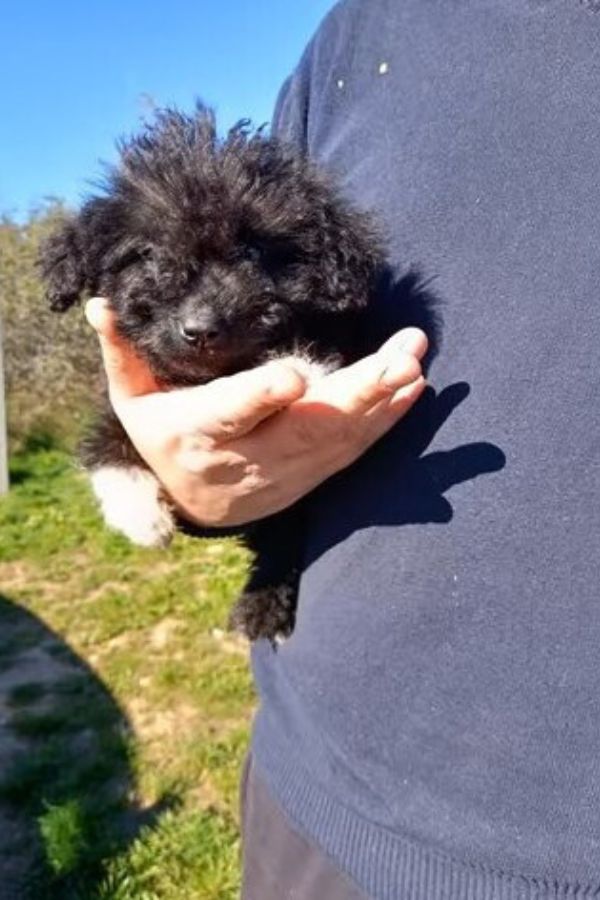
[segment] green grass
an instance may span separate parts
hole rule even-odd
[[[102,526],[85,479],[64,454],[43,443],[12,459],[12,492],[0,501],[0,696],[8,721],[0,727],[0,814],[15,822],[10,850],[0,835],[0,881],[10,858],[10,873],[23,898],[86,898],[90,900],[228,900],[239,894],[237,796],[239,773],[247,742],[249,721],[254,702],[245,644],[224,632],[228,608],[243,578],[247,557],[234,542],[177,539],[168,551],[139,550]],[[15,875],[15,859],[22,859],[22,873]]]
[[[85,842],[86,822],[86,816],[81,804],[77,800],[73,799],[57,805],[47,804],[46,810],[38,819],[40,830],[45,848],[47,861],[51,872],[59,876],[69,874],[76,869],[80,860],[89,852]]]
[[[186,816],[168,814],[163,817],[158,827],[143,834],[129,852],[111,864],[97,896],[103,900],[128,900],[132,897],[199,897],[214,900],[235,900],[239,895],[238,858],[238,839],[236,829],[224,818],[209,812],[200,812]]]

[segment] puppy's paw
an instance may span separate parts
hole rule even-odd
[[[111,527],[121,532],[137,545],[148,547],[167,547],[175,531],[175,523],[171,512],[166,502],[162,499],[160,484],[150,472],[138,467],[127,467],[105,466],[90,472],[92,487],[99,501],[105,521]]]
[[[275,586],[269,586],[254,590],[245,590],[238,600],[230,615],[229,624],[231,628],[243,634],[251,641],[264,638],[281,645],[294,629],[297,592],[292,586],[285,584]]]

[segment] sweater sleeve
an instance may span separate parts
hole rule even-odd
[[[344,46],[347,39],[345,22],[348,17],[347,13],[352,11],[351,22],[355,21],[361,0],[343,0],[335,4],[325,17],[307,46],[294,72],[283,84],[276,102],[272,122],[272,134],[291,144],[304,153],[312,156],[314,132],[319,129],[323,115],[327,116],[328,86],[331,82],[332,65],[339,45]]]
[[[307,152],[307,134],[309,95],[309,74],[310,70],[309,55],[311,48],[309,44],[295,72],[285,81],[280,91],[276,103],[272,123],[272,132],[274,136],[292,144],[303,152]]]
[[[315,111],[311,109],[311,94],[315,68],[320,69],[318,60],[321,55],[329,56],[334,45],[339,15],[347,4],[347,0],[342,0],[332,7],[307,45],[298,65],[292,75],[284,82],[276,101],[272,122],[272,133],[277,137],[294,145],[303,152],[309,152],[309,118]]]

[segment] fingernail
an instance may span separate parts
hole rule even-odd
[[[425,354],[428,344],[426,335],[420,329],[414,328],[406,328],[401,334],[398,346],[407,353],[415,355],[419,358]]]

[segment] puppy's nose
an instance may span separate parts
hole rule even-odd
[[[179,323],[179,330],[180,334],[186,342],[192,345],[198,345],[208,347],[213,347],[221,340],[223,333],[223,324],[218,315],[209,309],[204,309],[196,312],[187,314]]]

